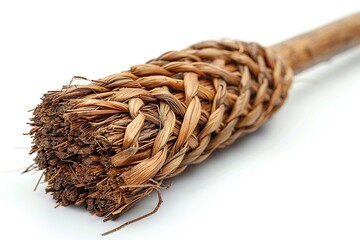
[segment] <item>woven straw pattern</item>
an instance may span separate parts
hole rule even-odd
[[[38,152],[35,161],[39,169],[44,169],[45,178],[49,185],[47,191],[51,192],[60,205],[84,205],[91,213],[108,218],[116,217],[142,198],[161,186],[163,180],[177,175],[186,169],[188,165],[202,162],[217,148],[228,146],[239,137],[256,130],[284,103],[292,76],[292,71],[268,51],[257,44],[232,41],[215,42],[207,41],[192,46],[185,50],[168,52],[145,64],[134,66],[129,70],[94,81],[87,85],[71,86],[64,86],[62,90],[46,93],[42,102],[34,111],[31,134],[35,140],[32,152]]]

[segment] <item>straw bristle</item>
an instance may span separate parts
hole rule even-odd
[[[74,204],[84,206],[93,214],[111,219],[115,218],[154,190],[158,190],[164,179],[173,177],[185,170],[188,165],[203,162],[216,148],[228,146],[239,137],[260,127],[284,102],[292,77],[292,71],[265,49],[257,44],[227,41],[221,42],[210,41],[194,45],[185,50],[168,52],[145,64],[134,66],[128,71],[114,74],[86,85],[64,86],[62,90],[46,93],[35,110],[32,122],[33,152],[37,153],[35,161],[39,169],[44,170],[45,178],[48,183],[47,191],[63,206]]]

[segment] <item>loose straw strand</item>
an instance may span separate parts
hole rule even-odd
[[[113,229],[102,234],[102,236],[105,236],[115,232],[131,224],[141,220],[150,216],[154,214],[158,211],[160,207],[163,202],[162,196],[160,190],[157,188],[155,188],[155,189],[157,193],[158,198],[158,202],[155,208],[150,212],[139,217],[129,221]]]

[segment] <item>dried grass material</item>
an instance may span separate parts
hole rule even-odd
[[[37,153],[35,160],[38,167],[44,171],[45,178],[48,183],[47,191],[63,206],[72,204],[85,206],[91,213],[110,219],[114,219],[154,190],[159,190],[163,180],[177,175],[186,169],[188,165],[202,162],[217,148],[228,146],[239,137],[256,130],[284,103],[292,76],[292,71],[269,52],[257,44],[227,41],[221,42],[209,41],[194,45],[185,50],[168,52],[145,64],[134,66],[128,71],[120,72],[98,80],[91,81],[89,85],[64,86],[62,90],[50,92],[44,95],[41,103],[34,111],[31,134],[33,138],[32,153]]]

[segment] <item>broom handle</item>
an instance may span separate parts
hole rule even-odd
[[[332,57],[360,43],[360,12],[341,19],[314,30],[284,41],[270,47],[273,52],[278,55],[292,68],[295,73],[298,73],[320,62],[328,60]]]

